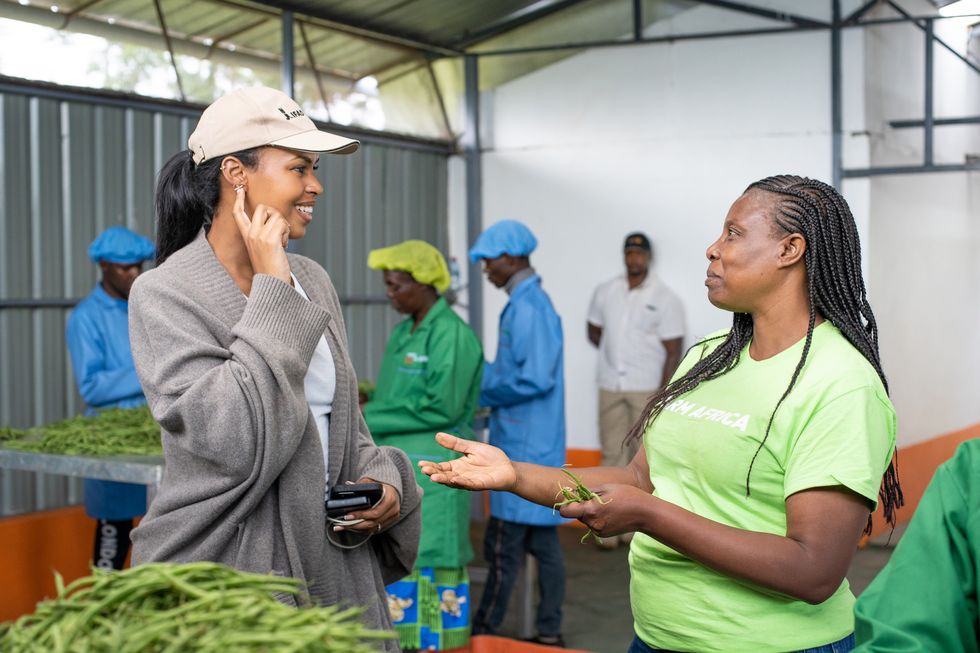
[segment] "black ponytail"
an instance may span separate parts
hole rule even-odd
[[[191,152],[184,150],[176,154],[165,163],[158,177],[155,201],[157,219],[156,252],[156,265],[160,265],[172,254],[192,241],[203,226],[210,224],[220,197],[220,165],[225,156],[213,158],[195,167]],[[238,159],[249,169],[256,169],[259,160],[258,147],[249,150],[228,154]]]

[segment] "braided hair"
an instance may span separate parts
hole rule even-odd
[[[778,196],[773,219],[774,226],[787,234],[801,234],[807,242],[804,257],[809,298],[809,321],[802,354],[787,387],[771,413],[764,436],[751,460],[746,477],[746,496],[750,496],[750,483],[753,466],[768,437],[777,411],[796,384],[809,354],[817,313],[830,321],[874,368],[887,392],[888,384],[880,362],[877,324],[867,297],[862,274],[860,245],[856,224],[845,200],[834,188],[820,181],[792,175],[778,175],[752,183],[745,191],[758,190]],[[724,339],[712,352],[703,357],[684,375],[671,381],[650,398],[641,416],[627,435],[627,442],[640,440],[647,428],[671,402],[705,382],[722,376],[738,364],[741,353],[753,336],[753,320],[749,313],[734,313],[732,329],[727,333],[702,341],[702,345],[712,340]],[[904,502],[898,478],[896,457],[885,472],[879,494],[886,522],[895,527],[896,511]],[[865,533],[870,533],[872,524],[870,515]]]

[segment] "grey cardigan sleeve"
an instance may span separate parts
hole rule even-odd
[[[380,535],[371,540],[379,561],[381,571],[385,583],[395,582],[411,572],[418,553],[421,527],[421,502],[423,491],[416,481],[413,466],[408,456],[402,451],[394,447],[378,447],[374,441],[360,411],[355,408],[356,418],[356,443],[358,465],[355,478],[368,478],[393,486],[400,495],[400,517]],[[346,349],[346,330],[335,289],[332,284],[327,284],[329,291],[329,300],[345,338]]]
[[[309,412],[304,393],[304,379],[315,347],[326,327],[328,316],[325,310],[307,301],[290,286],[272,276],[256,274],[243,314],[227,336],[228,326],[206,310],[164,277],[140,276],[130,296],[130,334],[135,365],[153,415],[171,438],[164,445],[184,448],[210,466],[214,478],[224,478],[229,487],[247,483],[270,485],[292,458],[305,430]]]

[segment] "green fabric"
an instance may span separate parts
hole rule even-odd
[[[424,459],[440,462],[458,457],[437,444],[434,439],[435,432],[443,431],[468,439],[474,438],[471,424],[479,391],[483,362],[482,348],[473,331],[440,298],[413,333],[411,317],[399,323],[392,332],[382,362],[374,395],[364,408],[364,417],[377,444],[398,447],[407,453],[414,463]],[[462,567],[472,559],[473,553],[468,536],[470,504],[469,493],[433,483],[420,472],[416,463],[415,472],[418,483],[424,488],[422,534],[416,567]]]
[[[908,527],[887,564],[858,600],[856,606],[856,624],[857,652],[908,653],[923,651],[976,653],[980,649],[978,627],[978,568],[980,558],[980,440],[962,443],[953,459],[940,466],[922,498]]]
[[[785,497],[804,489],[826,486],[845,486],[873,504],[895,443],[895,412],[874,369],[831,323],[825,322],[816,328],[807,361],[796,385],[777,412],[767,441],[752,467],[751,496],[746,497],[746,475],[776,403],[785,391],[802,352],[803,341],[764,361],[753,361],[745,348],[737,365],[719,378],[703,383],[667,407],[645,434],[644,443],[656,496],[699,515],[739,529],[786,535]],[[829,600],[814,606],[738,580],[695,562],[647,536],[638,533],[631,546],[631,598],[637,634],[651,646],[675,650],[776,652],[803,649],[836,641],[853,632],[853,599],[846,579]],[[721,338],[691,348],[674,377],[684,374],[703,355],[721,343]]]
[[[409,576],[388,587],[388,602],[392,620],[402,648],[408,650],[434,650],[438,651],[462,648],[470,642],[471,603],[470,584],[467,569],[463,568],[431,568],[417,569]]]

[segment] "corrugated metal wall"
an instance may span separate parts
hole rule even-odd
[[[128,108],[93,98],[63,99],[44,92],[0,90],[0,303],[0,352],[0,426],[29,427],[78,414],[85,408],[76,390],[64,341],[68,302],[87,295],[97,281],[97,268],[87,258],[88,243],[105,227],[122,224],[153,238],[153,195],[156,172],[173,153],[184,147],[197,118],[184,108],[150,107]],[[331,275],[344,304],[352,358],[360,376],[374,379],[388,334],[398,317],[386,304],[380,274],[365,267],[368,250],[412,237],[427,240],[444,251],[447,246],[446,153],[388,143],[365,143],[355,156],[324,157],[318,171],[326,193],[317,204],[313,226],[294,250],[321,262]],[[0,516],[50,508],[81,501],[80,482],[62,477],[0,470]],[[36,306],[19,308],[8,305],[21,299]]]

